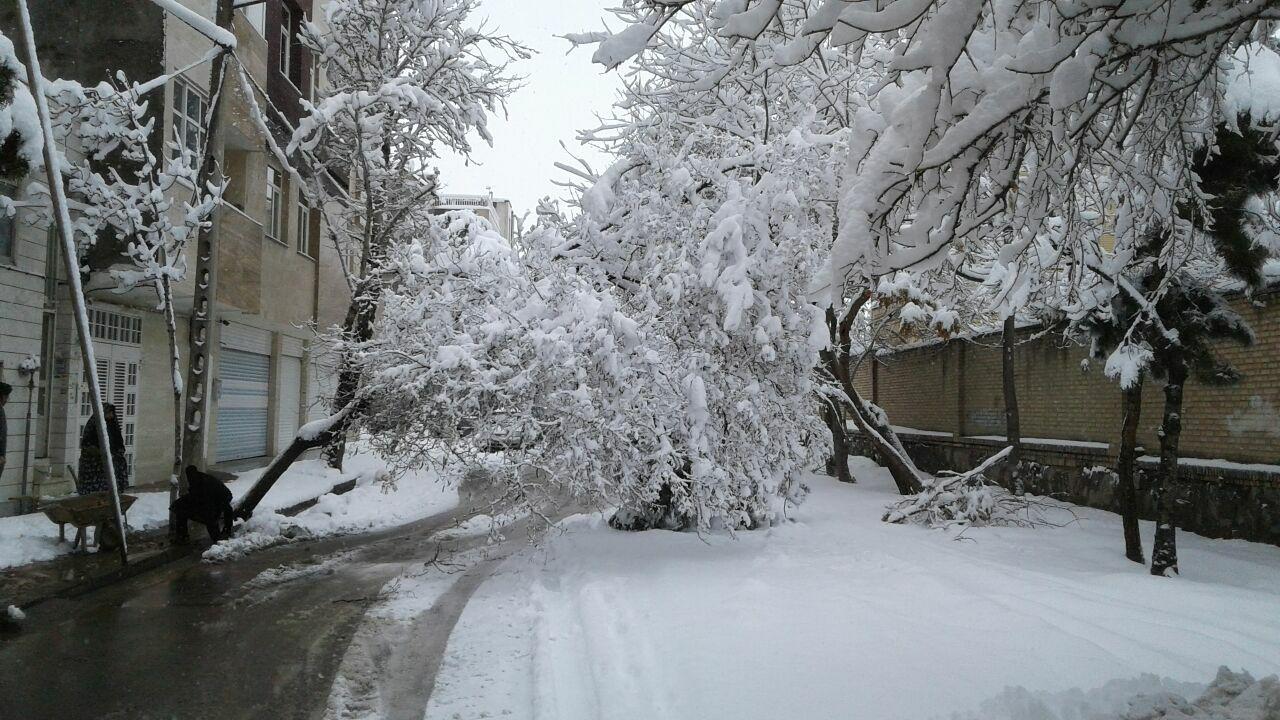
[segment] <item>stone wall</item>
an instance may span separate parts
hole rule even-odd
[[[1216,466],[1192,463],[1181,466],[1178,481],[1172,492],[1177,527],[1209,537],[1242,539],[1280,545],[1280,483],[1275,473],[1246,466]],[[1024,482],[1028,492],[1114,512],[1120,511],[1115,491],[1114,458],[1105,448],[1033,442],[1023,447]],[[904,432],[899,435],[906,449],[921,469],[930,472],[974,467],[1004,446],[1000,441],[969,438],[950,438]],[[1154,519],[1150,479],[1156,468],[1154,457],[1139,462],[1139,513],[1145,519]],[[850,438],[857,452],[869,454],[871,449],[855,434]]]

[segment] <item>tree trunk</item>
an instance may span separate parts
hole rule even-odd
[[[1123,524],[1126,558],[1140,564],[1146,564],[1139,529],[1137,501],[1137,485],[1135,475],[1137,440],[1137,433],[1140,421],[1143,380],[1141,375],[1132,387],[1122,390],[1123,408],[1123,420],[1117,470],[1117,492]]]
[[[310,440],[295,437],[289,446],[268,465],[248,493],[237,502],[234,510],[237,516],[247,519],[274,484],[302,454],[308,450],[325,444],[330,437],[326,434]]]
[[[839,383],[850,403],[850,416],[859,430],[870,442],[879,461],[889,470],[900,493],[906,495],[920,492],[923,486],[922,475],[881,413],[872,411],[852,383],[851,344],[850,333],[857,314],[870,297],[870,291],[862,293],[845,312],[844,317],[837,321],[834,308],[827,307],[827,323],[833,334],[832,348],[822,352],[822,358],[829,372]]]
[[[361,375],[352,346],[364,343],[371,339],[378,301],[369,297],[370,291],[365,283],[358,288],[358,294],[352,300],[344,323],[343,334],[345,347],[341,360],[339,375],[332,406],[332,412],[336,413],[353,403],[359,390]],[[354,413],[347,413],[334,429],[331,440],[321,452],[331,468],[342,470],[347,435]]]
[[[906,495],[918,493],[923,489],[922,475],[901,444],[896,435],[883,418],[872,412],[851,383],[841,382],[853,405],[851,416],[861,432],[869,439],[879,459],[890,472],[900,493]]]
[[[1019,465],[1021,448],[1020,421],[1015,379],[1014,355],[1016,328],[1015,314],[1011,313],[1004,321],[1002,336],[1002,378],[1006,425],[1006,441],[1011,450],[1003,467],[1004,484],[1013,494],[1022,495],[1025,491]]]
[[[827,467],[828,474],[836,478],[841,482],[852,483],[856,481],[849,471],[848,461],[849,455],[845,415],[841,406],[829,398],[823,398],[823,416],[832,435],[832,452],[828,460]]]
[[[1160,433],[1160,462],[1154,489],[1156,528],[1153,544],[1151,574],[1161,576],[1178,573],[1176,545],[1176,531],[1174,526],[1172,501],[1169,494],[1178,481],[1178,446],[1180,437],[1183,390],[1188,373],[1185,361],[1180,355],[1175,355],[1175,359],[1171,362],[1164,391],[1165,397],[1164,413]]]
[[[172,288],[169,276],[163,276],[160,281],[161,300],[164,306],[164,311],[170,358],[170,371],[173,396],[173,414],[174,440],[172,470],[169,484],[171,508],[180,495],[183,472],[183,442],[182,419],[183,411],[182,400],[183,390],[175,311],[173,305]],[[176,514],[171,510],[169,514],[170,536],[176,538],[177,524]]]
[[[274,484],[303,453],[310,449],[323,446],[331,442],[335,431],[354,410],[354,406],[348,406],[326,419],[324,429],[314,430],[316,423],[310,423],[299,430],[290,445],[267,466],[257,481],[235,506],[236,515],[247,519]]]

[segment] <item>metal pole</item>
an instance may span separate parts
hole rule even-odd
[[[216,320],[216,287],[217,261],[214,245],[222,209],[218,208],[210,215],[209,222],[198,231],[196,241],[195,284],[187,350],[188,366],[184,384],[187,400],[183,413],[180,459],[183,464],[196,464],[201,455],[208,412],[212,369],[211,347],[213,324]],[[211,67],[210,90],[211,95],[206,140],[198,176],[198,187],[206,187],[214,178],[224,154],[225,138],[222,116],[228,53],[224,51],[214,57]],[[218,0],[215,10],[215,25],[229,31],[232,27],[234,13],[233,0]],[[186,479],[181,467],[174,467],[179,483],[179,495],[186,492]],[[177,531],[176,518],[171,512],[170,535]]]
[[[105,417],[101,392],[78,264],[76,250],[52,127],[49,109],[26,0],[16,0],[22,25],[23,39],[27,54],[26,63],[29,89],[35,102],[43,136],[43,154],[56,227],[62,241],[64,264],[68,279],[80,346],[94,415],[97,419],[97,429],[114,510],[120,533],[120,557],[122,564],[128,564],[127,535],[110,448],[110,440]]]
[[[28,371],[29,375],[28,388],[28,400],[26,410],[24,430],[23,458],[21,484],[21,497],[28,497],[28,489],[30,485],[28,478],[30,459],[30,446],[32,415],[32,406],[35,401],[35,371]],[[20,514],[35,510],[35,503],[30,501],[23,502],[30,502],[30,507],[19,508]]]

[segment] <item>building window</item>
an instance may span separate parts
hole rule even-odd
[[[266,38],[265,3],[260,3],[243,8],[241,11],[248,22],[258,33],[262,37]]]
[[[266,236],[277,242],[284,242],[282,235],[284,223],[283,213],[285,209],[284,204],[283,181],[281,173],[273,167],[267,166],[267,221],[265,226]]]
[[[311,210],[305,198],[300,193],[296,207],[297,249],[301,254],[314,258],[311,240],[311,227],[310,218]]]
[[[15,262],[17,241],[17,231],[16,214],[10,215],[5,212],[4,208],[0,207],[0,262],[11,263]],[[11,199],[16,199],[17,185],[9,181],[0,181],[0,194]]]
[[[198,156],[203,152],[206,135],[207,100],[202,94],[188,83],[180,79],[175,79],[173,86],[173,119],[174,137],[178,145]]]
[[[142,321],[140,317],[125,315],[95,308],[88,308],[88,316],[90,325],[91,335],[94,339],[110,342],[137,345],[141,345]]]
[[[290,78],[293,43],[293,23],[292,12],[288,4],[282,3],[281,8],[280,37],[280,58],[279,67],[280,71],[286,78]]]

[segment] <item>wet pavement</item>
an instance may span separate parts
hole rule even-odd
[[[75,599],[46,601],[31,609],[21,631],[0,636],[0,718],[19,720],[98,718],[138,720],[204,718],[317,718],[323,715],[333,677],[366,611],[387,581],[435,555],[441,544],[431,536],[474,511],[457,510],[386,531],[278,546],[227,564],[202,563],[197,557],[187,558]],[[262,583],[260,572],[285,565],[287,579]]]

